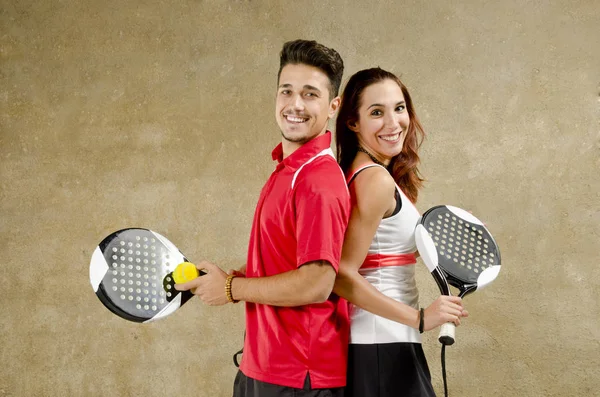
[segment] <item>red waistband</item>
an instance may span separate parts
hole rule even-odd
[[[416,257],[414,253],[410,253],[406,254],[371,254],[367,255],[360,269],[365,269],[385,267],[390,266],[400,266],[414,264],[416,263]]]

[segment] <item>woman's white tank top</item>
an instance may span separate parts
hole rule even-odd
[[[360,274],[376,288],[388,297],[404,303],[416,309],[418,308],[418,291],[415,278],[416,248],[414,232],[420,215],[417,209],[397,185],[395,185],[402,203],[400,211],[389,217],[382,219],[377,229],[370,246],[367,257],[359,270]],[[350,343],[357,344],[371,344],[404,342],[421,343],[421,337],[418,330],[403,324],[383,318],[350,304],[350,312],[351,328]],[[355,171],[348,179],[348,185],[360,171],[370,167],[380,166],[376,164],[369,164]]]

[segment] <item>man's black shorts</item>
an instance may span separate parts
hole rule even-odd
[[[241,371],[238,371],[235,380],[233,393],[233,397],[344,397],[344,388],[318,389],[311,389],[310,378],[307,376],[303,389],[287,387],[259,381],[245,376]]]

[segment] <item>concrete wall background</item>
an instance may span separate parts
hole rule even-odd
[[[0,255],[3,272],[0,283],[0,396],[230,396],[235,371],[230,356],[242,344],[243,306],[209,308],[194,300],[165,321],[147,325],[132,324],[109,313],[92,293],[88,278],[89,257],[101,238],[117,229],[136,226],[151,228],[171,239],[193,262],[205,257],[230,269],[244,262],[253,209],[260,189],[273,168],[268,155],[280,138],[273,116],[278,53],[285,40],[310,37],[337,49],[346,62],[345,82],[356,70],[377,65],[400,74],[410,90],[428,136],[422,150],[423,173],[429,180],[418,205],[422,211],[441,202],[464,207],[485,220],[501,247],[504,267],[497,281],[488,289],[465,299],[472,316],[458,331],[458,343],[446,351],[451,396],[590,396],[599,389],[600,345],[598,297],[600,274],[598,269],[600,129],[600,8],[597,1],[442,1],[368,2],[160,1],[1,0],[0,5]],[[443,396],[436,331],[424,341],[437,392]],[[419,272],[422,305],[436,297],[436,286],[423,265]]]

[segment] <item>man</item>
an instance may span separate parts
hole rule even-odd
[[[208,305],[221,305],[242,300],[246,302],[246,333],[243,359],[234,386],[234,397],[255,396],[303,396],[307,397],[342,396],[345,383],[348,339],[347,302],[332,294],[350,209],[350,201],[344,177],[330,150],[331,134],[327,129],[327,121],[334,116],[340,104],[338,93],[343,71],[343,61],[337,52],[313,41],[297,40],[285,44],[281,52],[276,101],[276,118],[283,138],[271,155],[279,164],[263,188],[256,209],[249,244],[247,266],[228,275],[212,263],[202,262],[197,265],[208,274],[187,283],[175,286],[179,290],[191,289]]]

